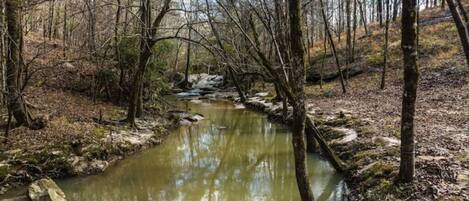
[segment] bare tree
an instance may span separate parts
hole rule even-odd
[[[21,49],[20,45],[22,45],[21,40],[20,42],[22,36],[20,19],[21,15],[21,5],[20,0],[7,0],[5,3],[5,8],[7,27],[7,47],[8,45],[6,61],[6,84],[7,96],[8,110],[9,114],[13,115],[18,125],[23,125],[29,127],[33,127],[33,122],[25,103],[23,95],[19,85],[19,75],[21,66],[20,61]]]
[[[335,46],[330,29],[329,29],[327,17],[325,13],[325,9],[324,4],[322,0],[319,0],[321,6],[321,10],[325,27],[326,33],[327,31],[327,36],[329,40],[332,50],[335,60],[337,68],[341,83],[342,91],[344,93],[346,93],[346,89],[344,81],[344,79],[342,71],[337,53]]]
[[[453,19],[458,31],[462,45],[466,58],[467,65],[469,65],[469,32],[468,25],[467,14],[465,14],[465,8],[458,5],[453,1],[455,0],[446,0],[449,8],[453,17]]]
[[[162,21],[165,16],[170,10],[170,4],[171,0],[164,0],[162,9],[161,10],[153,21],[154,22],[150,22],[150,17],[149,12],[151,8],[149,0],[141,0],[141,17],[140,15],[141,27],[140,50],[137,70],[133,78],[132,85],[132,89],[129,104],[127,116],[127,120],[131,125],[135,126],[135,119],[141,115],[137,113],[137,110],[141,110],[143,107],[142,95],[143,81],[144,75],[148,61],[152,53],[152,48],[156,43],[155,37]]]
[[[404,69],[404,87],[402,105],[401,128],[401,139],[399,180],[402,182],[410,182],[414,180],[415,162],[414,125],[415,105],[417,94],[417,85],[419,76],[417,58],[418,54],[417,49],[417,32],[415,24],[417,23],[417,0],[402,0],[402,40],[401,45],[403,53]]]
[[[385,87],[386,72],[388,65],[388,50],[389,26],[390,16],[389,18],[390,12],[390,5],[389,0],[386,0],[385,4],[386,6],[386,10],[385,29],[385,38],[383,56],[383,60],[384,64],[383,65],[382,76],[381,80],[380,89],[384,89]]]

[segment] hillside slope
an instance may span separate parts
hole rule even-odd
[[[362,186],[356,186],[351,188],[362,192],[365,198],[384,199],[397,195],[401,199],[418,200],[422,199],[469,200],[469,68],[465,60],[457,31],[448,12],[436,8],[421,12],[420,28],[419,65],[420,77],[419,81],[416,117],[416,183],[408,188],[396,189],[389,184],[397,173],[399,162],[399,146],[390,142],[398,142],[400,135],[400,120],[403,82],[402,57],[400,46],[400,22],[391,23],[389,46],[389,56],[390,62],[386,78],[386,89],[379,90],[382,68],[382,49],[384,41],[384,29],[375,24],[369,27],[372,32],[372,37],[363,37],[363,29],[357,32],[356,52],[355,61],[349,68],[359,68],[363,73],[349,79],[347,84],[348,94],[342,94],[339,81],[336,79],[323,85],[322,90],[318,83],[306,87],[310,113],[326,113],[335,114],[341,111],[364,120],[368,126],[367,131],[360,132],[355,148],[349,152],[353,157],[349,158],[361,169],[357,169],[353,179]],[[310,72],[321,68],[324,55],[322,41],[318,41],[312,50],[314,64]],[[336,68],[333,58],[329,56],[324,62],[324,72],[334,72]],[[391,170],[385,174],[379,173],[385,166],[378,166],[376,162],[384,162]],[[345,52],[345,35],[339,46],[339,53]],[[414,189],[413,193],[404,189]]]

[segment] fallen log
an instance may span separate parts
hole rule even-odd
[[[315,138],[323,152],[325,156],[331,163],[338,172],[344,172],[346,169],[346,165],[334,152],[331,147],[330,147],[322,136],[322,135],[313,122],[310,117],[306,117],[306,127],[305,131],[307,131],[305,135],[311,135]]]

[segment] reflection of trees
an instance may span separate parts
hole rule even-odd
[[[241,110],[235,110],[228,106],[220,104],[209,106],[189,104],[180,107],[204,114],[207,119],[191,127],[182,127],[177,130],[178,135],[172,135],[161,145],[140,155],[127,159],[103,175],[74,180],[72,188],[68,188],[70,200],[117,201],[176,200],[255,200],[260,197],[264,200],[294,201],[299,199],[294,173],[291,146],[291,137],[286,129],[280,126],[269,123],[265,118],[258,114]],[[322,193],[318,200],[325,200],[336,195],[338,179],[321,168],[330,168],[316,164],[318,159],[310,159],[308,163],[310,175],[314,175],[312,184]],[[219,126],[228,127],[221,131]]]

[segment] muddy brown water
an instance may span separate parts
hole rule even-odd
[[[181,108],[203,114],[206,119],[194,125],[181,127],[175,131],[160,145],[125,159],[112,166],[102,174],[58,181],[59,186],[63,189],[70,201],[245,201],[265,201],[269,200],[282,201],[296,201],[300,199],[296,184],[290,131],[284,126],[269,122],[264,115],[243,109],[235,109],[231,103],[218,101],[205,101],[201,103],[179,102]],[[316,155],[308,155],[307,160],[308,171],[315,199],[320,201],[333,200],[343,200],[343,194],[346,190],[346,185],[342,177],[334,171],[330,164]]]

